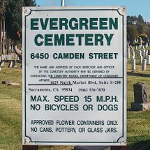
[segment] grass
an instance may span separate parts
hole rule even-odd
[[[7,68],[7,66],[4,66],[0,72],[0,150],[21,150],[22,145],[21,140],[22,142],[21,136],[22,129],[21,125],[22,111],[21,99],[22,93],[21,74],[22,72],[20,67],[18,68]],[[147,83],[150,94],[150,78],[144,76],[146,75],[144,74],[149,75],[150,73],[148,69],[145,71],[141,71],[141,67],[142,66],[138,65],[136,71],[131,74],[131,69],[130,63],[127,68],[130,75],[127,76],[127,109],[128,107],[127,116],[127,142],[130,150],[150,150],[150,111],[142,111],[136,112],[134,111],[130,111],[131,106],[131,102],[135,101],[134,100],[133,85],[134,84],[138,82],[142,82]],[[74,147],[70,146],[53,146],[49,147],[39,147],[40,150],[70,150]],[[4,80],[11,80],[12,82],[16,82],[20,84],[21,85],[15,86],[11,86],[2,84],[3,79]]]
[[[0,150],[20,150],[21,148],[21,105],[21,86],[22,88],[21,81],[21,69],[7,68],[2,68],[1,72],[0,70]],[[20,84],[19,86],[9,86],[2,84],[1,83],[5,80],[11,80],[12,82],[16,82]]]
[[[141,67],[142,66],[137,63],[136,70],[132,72],[130,63],[128,61],[127,70],[130,74],[131,73],[131,74],[127,76],[127,107],[129,111],[127,111],[127,140],[129,147],[133,150],[149,150],[150,148],[150,111],[140,111],[136,112],[134,111],[130,111],[131,106],[131,102],[135,101],[134,100],[133,84],[137,83],[138,82],[146,83],[148,86],[149,100],[150,98],[150,70],[149,72],[150,67],[148,66],[147,65],[147,70],[143,71],[142,71]]]

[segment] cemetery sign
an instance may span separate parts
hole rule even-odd
[[[26,145],[79,145],[126,145],[126,51],[126,9],[122,7],[58,7],[54,8],[50,7],[25,7],[23,10],[23,144]]]

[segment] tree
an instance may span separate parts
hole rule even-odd
[[[138,22],[136,26],[138,33],[139,34],[144,34],[145,33],[146,35],[146,28],[147,30],[146,26],[147,28],[146,24],[142,23],[140,23]]]
[[[137,35],[138,39],[140,36],[143,40],[143,44],[147,43],[150,38],[150,22],[145,22],[142,16],[140,14],[138,17],[134,16],[127,16],[127,39],[131,41],[133,41],[133,40]]]
[[[149,40],[150,38],[150,28],[147,28],[147,34]]]
[[[134,40],[138,37],[138,33],[136,27],[133,25],[128,25],[127,28],[127,40],[131,42],[132,44]]]
[[[35,0],[24,0],[24,5],[27,6],[36,6],[36,4]]]
[[[36,5],[35,0],[13,0],[9,1],[9,2],[6,8],[6,13],[5,17],[6,21],[6,26],[7,36],[13,40],[17,40],[18,39],[17,32],[17,31],[21,31],[22,25],[22,7],[27,6],[34,6]]]
[[[139,15],[137,20],[138,20],[139,23],[144,23],[144,20],[142,16],[140,15]]]
[[[13,42],[14,40],[14,47],[16,47],[16,41],[21,39],[20,38],[20,37],[22,29],[22,7],[27,6],[35,6],[36,4],[35,5],[35,0],[10,0],[7,6],[6,7],[5,20],[6,18],[6,27],[7,37],[9,37]],[[17,52],[19,56],[20,55],[21,58],[21,54],[16,50],[16,54]]]
[[[1,53],[4,53],[4,45],[5,31],[5,8],[8,3],[9,0],[0,0],[0,47]]]
[[[135,16],[127,16],[127,23],[128,25],[132,25],[137,23],[137,17]]]
[[[15,40],[17,40],[17,31],[21,30],[21,21],[22,23],[21,19],[22,13],[23,1],[21,0],[13,0],[11,1],[10,1],[6,7],[6,16],[5,14],[6,20],[6,29],[7,35],[10,39]]]

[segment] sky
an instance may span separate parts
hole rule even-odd
[[[135,16],[142,15],[145,21],[149,21],[150,23],[150,0],[118,0],[65,0],[65,5],[68,6],[125,6],[127,9],[127,15],[131,16]],[[36,0],[36,4],[42,7],[43,6],[61,6],[61,0]]]

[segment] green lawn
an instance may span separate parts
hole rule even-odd
[[[22,141],[21,136],[22,128],[21,124],[22,112],[21,104],[22,90],[22,86],[21,82],[22,72],[20,67],[18,68],[7,68],[7,66],[2,68],[0,72],[0,150],[21,150],[22,143],[20,142]],[[127,116],[127,129],[128,127],[127,138],[128,146],[133,150],[150,150],[150,111],[143,111],[145,112],[140,111],[138,112],[130,111],[130,106],[133,101],[134,97],[133,96],[133,84],[134,84],[138,82],[142,82],[147,83],[150,94],[150,77],[144,77],[143,73],[144,74],[150,74],[149,70],[145,71],[141,71],[140,66],[138,66],[136,72],[135,72],[133,77],[133,75],[128,75],[127,78],[127,109],[128,107]],[[58,146],[54,146],[56,147],[41,147],[38,149],[43,150],[71,150],[72,148],[73,147],[63,146],[64,147]],[[3,80],[11,80],[12,82],[16,82],[20,84],[21,85],[15,86],[1,84]],[[131,66],[129,64],[128,67],[128,72],[132,72],[130,71]]]
[[[150,110],[148,111],[141,111],[137,112],[133,111],[130,111],[131,106],[131,102],[135,101],[134,100],[133,85],[134,84],[138,82],[146,83],[148,86],[149,100],[150,98],[150,66],[147,66],[147,70],[146,71],[142,71],[141,69],[141,65],[137,65],[136,68],[136,70],[132,72],[130,63],[129,63],[127,68],[129,76],[128,74],[127,79],[127,109],[128,107],[127,116],[127,140],[129,147],[132,147],[132,150],[139,150],[137,149],[144,150],[150,150]]]
[[[21,107],[21,91],[22,87],[21,82],[21,69],[8,68],[6,67],[7,68],[2,68],[2,70],[0,72],[0,150],[21,150],[21,131],[22,133],[21,124],[21,114],[22,116]],[[20,84],[19,86],[14,86],[1,84],[3,80],[11,80],[12,82],[16,82]]]

